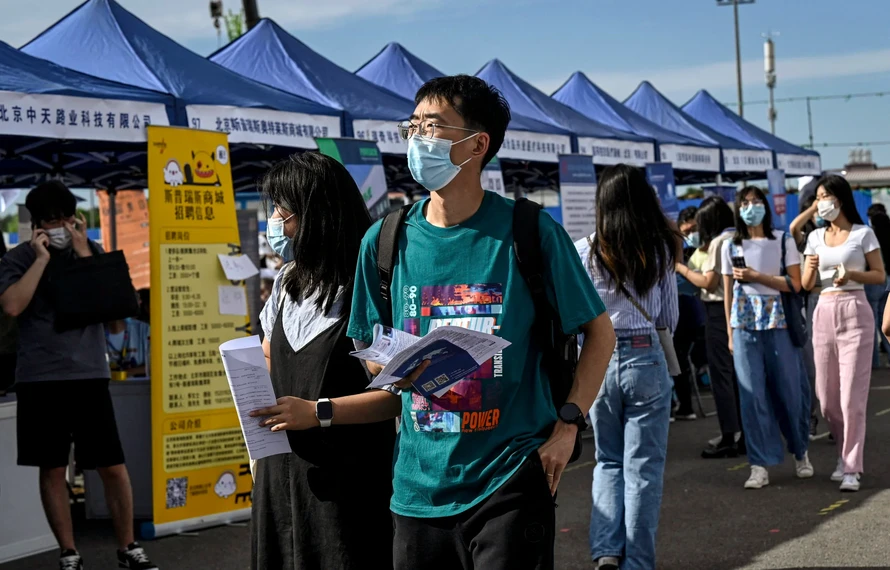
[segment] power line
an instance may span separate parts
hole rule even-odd
[[[857,98],[878,97],[890,96],[890,91],[874,92],[856,93],[833,95],[824,95],[810,96],[792,97],[775,99],[775,103],[803,102],[808,101],[835,100],[849,100]],[[748,101],[744,102],[744,106],[753,105],[760,105],[769,104],[769,100],[759,100],[755,101]],[[723,103],[727,106],[730,106],[734,103]]]
[[[890,145],[890,141],[873,141],[869,142],[862,142],[840,143],[815,143],[814,146],[817,147],[827,148],[832,147],[861,147],[884,146]],[[800,145],[808,148],[811,145]]]

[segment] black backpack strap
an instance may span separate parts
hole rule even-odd
[[[387,214],[383,220],[377,240],[377,269],[380,282],[380,295],[385,304],[389,306],[390,310],[381,315],[382,324],[386,326],[392,326],[392,319],[391,286],[394,268],[397,260],[400,230],[412,205],[406,205],[401,208]]]
[[[546,296],[544,273],[545,273],[543,255],[540,244],[539,217],[542,206],[525,198],[520,198],[515,204],[513,216],[513,230],[514,249],[520,272],[530,289],[537,314],[544,316],[549,314],[549,302]]]

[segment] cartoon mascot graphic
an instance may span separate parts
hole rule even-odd
[[[185,183],[194,186],[219,186],[221,185],[219,176],[216,171],[216,165],[215,152],[211,153],[203,151],[192,151],[192,160],[193,164],[186,164],[184,168]]]
[[[226,471],[222,473],[217,482],[214,490],[217,496],[224,499],[229,497],[235,493],[237,486],[234,473],[231,471]]]
[[[166,165],[164,171],[164,179],[166,184],[175,187],[183,184],[183,175],[179,163],[174,159],[170,159]]]

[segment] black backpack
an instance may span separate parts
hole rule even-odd
[[[565,404],[574,381],[574,376],[578,358],[578,336],[564,334],[558,312],[547,299],[544,258],[540,245],[539,218],[541,206],[522,197],[515,204],[513,219],[514,252],[520,272],[531,292],[536,316],[533,331],[534,340],[542,350],[544,366],[548,374],[553,402],[557,410]],[[387,214],[383,221],[377,241],[377,268],[380,281],[380,297],[391,309],[381,316],[384,325],[392,326],[391,282],[397,259],[400,231],[411,205],[407,205]],[[581,433],[579,429],[570,463],[576,461],[582,452]]]

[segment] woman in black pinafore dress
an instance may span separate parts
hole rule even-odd
[[[362,393],[370,382],[359,360],[348,354],[355,348],[346,333],[355,267],[361,239],[371,222],[359,191],[345,168],[331,158],[308,152],[274,166],[263,180],[263,193],[276,209],[269,222],[269,243],[288,263],[279,275],[263,316],[267,337],[264,343],[276,397],[292,396],[313,401]],[[292,453],[260,459],[256,465],[251,524],[252,568],[256,570],[371,570],[392,568],[392,522],[389,508],[395,429],[393,421],[367,425],[319,427],[305,431],[287,431]]]

